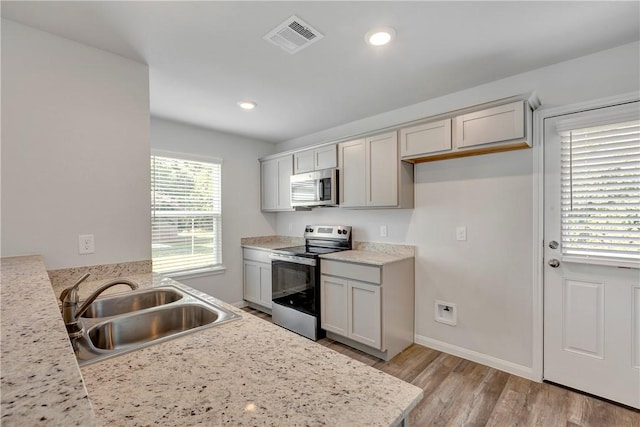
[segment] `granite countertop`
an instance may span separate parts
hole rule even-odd
[[[409,255],[391,254],[379,252],[360,250],[350,250],[348,251],[335,252],[333,253],[320,255],[321,259],[333,260],[338,261],[379,266],[404,260],[414,258],[414,255]]]
[[[331,260],[346,262],[379,266],[404,260],[414,258],[415,256],[415,247],[410,245],[393,244],[374,242],[354,242],[354,250],[337,252],[320,255],[320,258]]]
[[[175,425],[381,425],[397,425],[422,398],[421,389],[219,301],[226,308],[241,314],[243,318],[84,367],[79,371],[60,316],[54,294],[40,258],[21,260],[3,259],[2,314],[2,425]],[[24,306],[24,297],[13,305],[12,291],[36,281],[39,286],[26,289],[33,298],[27,301],[41,324],[24,339],[20,322],[15,321]],[[151,274],[127,277],[139,283],[141,288],[159,286],[169,283],[205,297],[212,298],[177,282]],[[97,280],[80,286],[82,298],[105,281]],[[32,333],[37,344],[25,345],[27,340],[33,341]]]
[[[170,341],[81,368],[99,423],[107,425],[148,425],[156,423],[171,425],[308,425],[397,425],[422,398],[421,389],[231,306],[221,302],[226,308],[241,314],[243,318]],[[172,283],[193,292],[190,288],[163,278],[163,283]],[[158,278],[153,278],[153,286],[161,285]]]
[[[53,425],[76,426],[95,426],[96,422],[89,398],[59,311],[55,296],[42,260],[39,256],[5,258],[1,259],[1,321],[2,325],[1,340],[1,425],[6,426],[49,426]]]
[[[339,261],[379,266],[408,259],[415,257],[415,247],[410,245],[394,244],[374,242],[354,242],[353,246],[353,250],[336,252],[320,255],[320,258]],[[281,249],[290,246],[305,244],[304,239],[300,238],[284,236],[263,236],[259,237],[251,237],[241,239],[241,247],[265,250]]]
[[[241,246],[247,248],[263,250],[268,250],[279,249],[287,247],[303,245],[305,244],[304,238],[285,236],[261,236],[255,237],[241,238]]]

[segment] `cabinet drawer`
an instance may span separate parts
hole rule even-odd
[[[451,119],[447,119],[441,121],[428,123],[401,129],[400,131],[401,155],[402,159],[407,159],[426,154],[448,151],[452,150],[451,129]]]
[[[377,284],[381,284],[381,275],[379,267],[370,266],[327,260],[321,260],[321,270],[322,274],[342,277],[355,280]]]
[[[248,260],[271,264],[271,260],[269,257],[271,251],[262,250],[247,248],[243,248],[243,259]]]
[[[485,144],[513,140],[525,137],[524,104],[523,100],[475,112],[456,117],[456,144],[458,148],[470,147]]]

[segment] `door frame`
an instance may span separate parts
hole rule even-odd
[[[544,380],[544,256],[544,170],[544,120],[548,118],[616,105],[640,100],[640,92],[629,92],[624,94],[578,103],[549,108],[541,108],[533,112],[533,173],[534,177],[533,188],[533,236],[537,246],[534,251],[533,286],[533,293],[532,297],[533,305],[533,335],[532,375],[530,379],[540,382]]]

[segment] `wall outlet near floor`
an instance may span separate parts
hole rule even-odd
[[[385,225],[381,225],[380,228],[380,237],[387,237],[388,233],[387,226]]]
[[[467,239],[467,228],[463,226],[458,226],[460,227],[456,227],[456,239],[459,241],[466,241]]]
[[[79,235],[78,242],[79,254],[91,254],[95,252],[94,235],[90,234],[84,235]]]
[[[456,326],[457,322],[457,309],[456,304],[437,300],[435,302],[435,306],[434,321],[442,323],[452,326]]]

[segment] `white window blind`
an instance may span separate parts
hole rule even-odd
[[[153,271],[161,273],[190,273],[212,269],[222,264],[221,241],[221,165],[219,161],[213,162],[198,161],[170,156],[153,155],[151,159],[152,210],[152,251]]]
[[[625,266],[640,266],[640,120],[634,119],[602,125],[561,130],[562,145],[561,158],[561,205],[562,255],[569,260]]]

